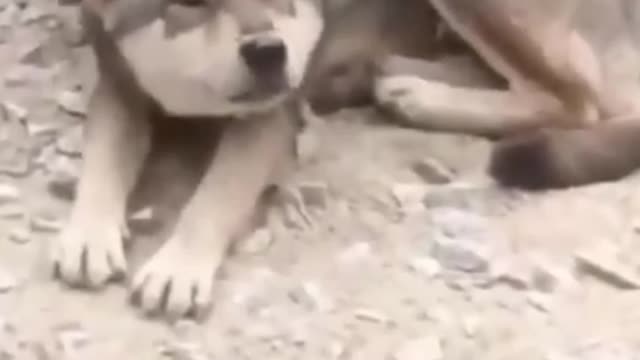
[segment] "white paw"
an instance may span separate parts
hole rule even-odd
[[[379,105],[397,115],[410,119],[421,115],[424,111],[423,99],[428,98],[432,100],[442,96],[437,90],[445,84],[429,83],[417,77],[403,75],[405,76],[393,76],[383,77],[377,80],[375,84],[375,94],[376,100]]]
[[[133,280],[131,298],[133,304],[141,308],[146,313],[152,315],[164,314],[171,318],[177,318],[185,316],[200,317],[208,311],[211,305],[214,277],[219,265],[219,257],[206,251],[198,251],[193,248],[189,248],[179,237],[173,237],[138,271]]]
[[[56,275],[63,281],[73,286],[96,288],[101,286],[111,280],[115,280],[125,276],[126,270],[126,262],[123,245],[123,236],[126,236],[124,229],[117,223],[112,224],[99,217],[94,220],[84,221],[72,219],[70,223],[65,227],[53,245],[52,258]]]

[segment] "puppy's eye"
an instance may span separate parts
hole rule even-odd
[[[174,4],[179,5],[187,7],[201,7],[206,5],[208,1],[204,0],[172,0],[173,5]]]

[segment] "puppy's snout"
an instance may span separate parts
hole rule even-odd
[[[253,38],[244,42],[240,47],[240,54],[250,69],[260,75],[264,75],[276,72],[281,72],[286,64],[287,56],[286,46],[282,40],[278,38],[270,36],[262,36]]]

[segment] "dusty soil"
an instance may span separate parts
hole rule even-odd
[[[387,126],[373,110],[349,110],[313,124],[301,139],[305,155],[289,187],[287,200],[269,210],[266,225],[252,237],[240,243],[226,263],[216,294],[216,308],[203,324],[186,321],[170,324],[146,318],[129,306],[123,283],[95,293],[74,291],[52,281],[46,260],[48,243],[54,239],[69,210],[69,191],[77,174],[86,94],[94,78],[92,59],[86,47],[73,46],[79,41],[73,7],[63,8],[48,0],[0,0],[0,281],[0,359],[395,359],[400,360],[461,359],[640,359],[640,291],[638,230],[640,202],[635,190],[637,179],[541,194],[508,192],[493,185],[484,173],[490,143],[472,138],[419,132]],[[155,224],[154,212],[141,211],[134,218],[139,235],[131,250],[134,265],[140,262],[151,239],[144,230]]]

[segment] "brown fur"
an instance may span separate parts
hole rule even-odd
[[[613,121],[582,129],[549,129],[502,140],[495,147],[492,154],[489,173],[502,185],[534,190],[571,187],[593,183],[616,180],[628,175],[640,166],[640,117],[623,121]]]

